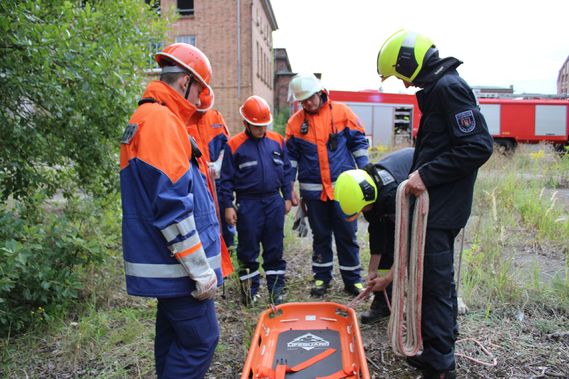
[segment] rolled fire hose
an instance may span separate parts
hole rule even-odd
[[[394,352],[401,356],[415,356],[422,348],[421,323],[424,248],[429,205],[429,197],[427,191],[423,192],[416,200],[412,220],[411,234],[409,237],[409,203],[410,195],[405,195],[406,180],[398,186],[396,197],[396,210],[394,250],[394,267],[392,293],[392,308],[388,326],[388,338]]]

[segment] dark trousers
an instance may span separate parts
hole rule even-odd
[[[454,240],[459,230],[445,230],[428,228],[426,235],[424,265],[422,311],[422,321],[421,326],[424,350],[421,358],[436,370],[441,371],[455,368],[454,350],[456,337],[458,332],[457,317],[457,299],[454,278]]]
[[[244,280],[250,280],[251,285],[250,290],[252,294],[256,294],[259,286],[259,274],[255,274],[259,267],[258,259],[261,245],[263,249],[262,258],[269,293],[277,292],[283,289],[285,278],[286,263],[283,258],[284,218],[284,200],[279,193],[274,195],[261,197],[254,199],[249,198],[245,199],[238,198],[237,223],[238,242],[237,251],[240,267],[240,277]]]
[[[158,299],[156,322],[155,353],[155,362],[158,379],[177,378],[192,378],[199,379],[204,378],[209,367],[219,338],[219,329],[213,300],[199,301],[191,296],[178,298],[162,298]]]
[[[356,239],[357,221],[347,222],[345,216],[336,201],[304,200],[307,206],[309,223],[313,233],[313,268],[314,279],[328,282],[332,279],[333,263],[332,235],[334,235],[341,275],[345,284],[353,284],[361,282],[361,269],[359,257],[359,246]]]

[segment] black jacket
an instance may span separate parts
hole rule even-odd
[[[368,229],[369,235],[370,249],[371,255],[380,254],[392,257],[393,253],[394,223],[395,204],[397,188],[399,184],[408,178],[413,160],[414,148],[405,148],[388,154],[375,164],[370,164],[364,168],[373,178],[379,191],[378,196],[371,210],[362,214],[369,223]],[[387,171],[390,175],[380,172],[383,170]],[[385,180],[390,182],[384,185]],[[390,263],[385,268],[389,268]]]
[[[429,193],[430,207],[428,222],[428,228],[451,229],[461,229],[466,223],[471,211],[473,190],[478,168],[488,160],[493,150],[493,141],[473,93],[467,83],[460,77],[455,68],[462,63],[454,58],[439,59],[437,55],[427,64],[414,83],[423,87],[416,95],[422,115],[418,132],[411,171],[419,170],[420,175]]]

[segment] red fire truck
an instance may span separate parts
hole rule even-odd
[[[558,150],[569,144],[569,100],[537,99],[527,99],[523,100],[511,99],[481,98],[479,102],[490,132],[496,143],[505,149],[512,149],[519,143],[538,143],[542,141],[552,143]],[[416,136],[421,115],[415,96],[407,94],[393,94],[381,93],[375,90],[368,90],[359,92],[343,91],[330,91],[331,98],[348,104],[361,119],[366,128],[366,134],[370,140],[371,145],[384,145],[388,146],[409,141]]]

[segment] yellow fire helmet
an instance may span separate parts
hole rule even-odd
[[[432,41],[427,37],[418,33],[402,29],[396,32],[384,42],[378,54],[377,61],[377,70],[379,75],[384,79],[393,76],[410,83],[414,80],[421,70],[427,54],[431,48],[436,52],[436,48]]]
[[[344,214],[350,216],[360,212],[366,205],[374,203],[376,201],[378,193],[376,185],[371,176],[366,171],[359,169],[355,169],[342,172],[335,183],[334,192],[334,198],[339,204]]]

